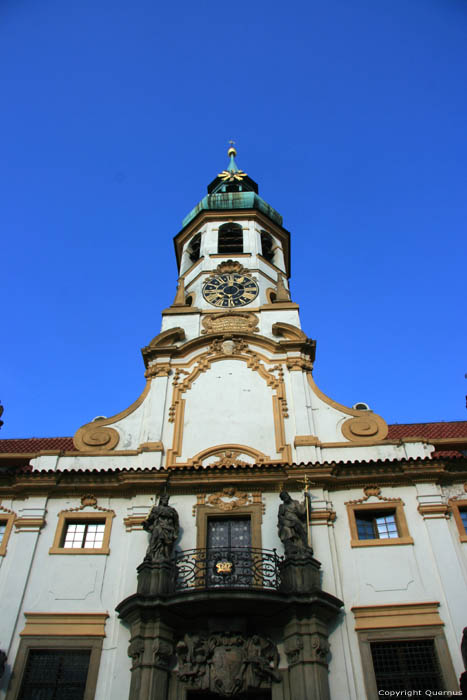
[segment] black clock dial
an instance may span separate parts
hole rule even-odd
[[[256,298],[259,292],[258,286],[255,280],[245,275],[237,273],[226,273],[211,277],[205,283],[203,287],[203,296],[207,302],[217,307],[224,308],[233,308],[247,305]]]

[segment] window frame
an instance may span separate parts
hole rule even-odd
[[[1,510],[0,506],[0,523],[5,525],[5,531],[2,539],[0,543],[0,556],[5,556],[7,552],[7,547],[10,536],[12,531],[13,525],[16,519],[16,514],[5,510]]]
[[[391,501],[364,503],[347,503],[346,505],[351,536],[350,547],[385,546],[392,546],[414,544],[413,538],[410,535],[404,511],[404,502],[400,499],[389,500]],[[367,512],[372,511],[376,513],[390,511],[394,513],[397,528],[399,536],[396,538],[385,538],[363,539],[359,539],[356,519],[356,515],[360,512]]]
[[[378,692],[371,649],[371,642],[395,642],[433,640],[435,652],[441,673],[442,682],[445,690],[458,690],[457,679],[441,624],[431,626],[420,626],[404,628],[362,630],[358,632],[358,637],[362,667],[365,671],[363,675],[368,698],[378,698]]]
[[[457,527],[460,542],[467,542],[467,530],[462,520],[460,512],[463,511],[467,511],[467,499],[459,500],[449,499],[449,506],[453,515],[455,523]]]
[[[262,549],[261,527],[262,521],[262,503],[253,503],[249,505],[228,510],[213,506],[201,504],[197,505],[196,510],[197,549],[207,549],[208,519],[229,519],[250,517],[251,539],[251,547],[257,549]]]
[[[49,554],[73,554],[77,555],[96,554],[102,554],[107,555],[111,552],[109,545],[112,525],[112,521],[115,516],[114,511],[104,511],[100,510],[92,512],[80,512],[68,510],[59,512],[58,522],[52,547],[49,550]],[[87,524],[100,523],[105,525],[103,540],[101,548],[74,548],[64,547],[62,544],[65,538],[67,525],[74,523],[86,522]]]
[[[66,651],[75,649],[80,650],[85,649],[91,651],[86,683],[83,700],[93,700],[95,696],[99,668],[103,642],[103,637],[93,636],[23,636],[20,642],[5,700],[17,700],[20,692],[30,650],[61,650]]]

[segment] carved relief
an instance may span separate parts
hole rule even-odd
[[[251,689],[281,681],[278,671],[279,656],[276,645],[268,638],[258,635],[247,636],[229,631],[215,633],[186,634],[176,647],[178,662],[178,678],[193,688],[214,692],[223,697],[234,697]]]
[[[305,333],[298,327],[288,323],[282,322],[277,322],[272,325],[272,331],[273,335],[277,336],[281,336],[289,340],[302,341],[307,341],[308,339]]]
[[[310,360],[300,357],[293,357],[287,359],[286,364],[289,371],[300,371],[311,372],[313,368],[313,364]]]
[[[239,445],[224,445],[222,446],[216,446],[203,451],[194,456],[190,461],[191,466],[210,466],[214,467],[233,466],[244,466],[251,463],[260,464],[271,460],[269,457],[263,453],[247,446]],[[251,457],[251,460],[239,459],[242,455],[245,457]],[[207,461],[213,457],[217,457],[215,461]]]
[[[144,649],[144,644],[142,638],[138,638],[131,641],[127,653],[132,660],[131,671],[141,665],[143,659]]]
[[[303,647],[303,641],[301,637],[296,635],[286,639],[285,644],[285,649],[288,665],[291,666],[299,662],[301,658]]]
[[[327,656],[329,652],[330,648],[329,644],[325,638],[317,634],[312,636],[311,643],[311,661],[317,662],[326,663]]]
[[[88,494],[82,496],[80,500],[82,504],[78,507],[66,509],[59,512],[59,516],[63,513],[78,512],[83,510],[88,507],[90,507],[97,511],[113,513],[115,512],[112,509],[106,508],[98,505],[97,498],[93,495]]]
[[[166,641],[157,639],[154,644],[153,649],[153,653],[154,657],[155,665],[165,669],[169,667],[172,655],[173,655],[173,645]]]
[[[363,488],[364,496],[359,499],[351,501],[345,503],[345,505],[350,505],[363,503],[372,497],[376,497],[378,500],[386,502],[400,502],[400,498],[385,497],[381,495],[381,488],[376,485],[368,485]]]
[[[171,372],[171,366],[167,363],[153,363],[155,364],[150,363],[144,375],[146,378],[150,378],[162,376],[169,376]]]
[[[249,312],[222,312],[206,315],[202,321],[203,329],[200,333],[204,334],[230,332],[236,332],[257,333],[259,320],[257,316]]]
[[[344,437],[351,441],[367,442],[371,442],[383,440],[387,437],[388,431],[388,427],[385,421],[379,416],[371,412],[366,412],[360,417],[354,417],[347,420],[341,425],[341,430]]]
[[[220,263],[216,268],[216,272],[220,274],[229,273],[233,273],[242,274],[247,273],[250,271],[239,262],[230,259]]]
[[[251,499],[248,493],[239,491],[232,487],[227,487],[222,490],[222,492],[209,495],[206,500],[206,504],[220,509],[224,511],[231,511],[237,508],[251,504]]]
[[[73,440],[76,449],[80,451],[90,451],[111,450],[115,448],[119,442],[120,436],[118,432],[113,428],[99,425],[99,420],[80,428],[75,434]]]

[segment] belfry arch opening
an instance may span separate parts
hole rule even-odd
[[[262,230],[260,233],[261,237],[261,254],[268,262],[273,263],[274,261],[275,250],[274,241],[273,237],[266,231]]]
[[[191,240],[187,250],[189,258],[192,263],[196,262],[200,257],[201,237],[201,233],[197,233]]]
[[[241,225],[229,222],[220,226],[218,233],[218,253],[228,255],[236,253],[243,253],[243,230]]]

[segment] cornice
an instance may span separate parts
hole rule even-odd
[[[467,477],[467,458],[462,458],[439,460],[422,459],[406,460],[385,460],[369,462],[332,462],[295,465],[277,464],[218,466],[203,467],[197,466],[178,467],[170,469],[170,493],[191,493],[208,488],[243,485],[263,491],[278,491],[282,488],[301,491],[303,478],[308,475],[315,487],[321,487],[331,491],[340,490],[366,485],[370,482],[382,485],[412,485],[426,481],[445,485],[459,481],[465,482]],[[0,474],[0,498],[20,498],[44,493],[51,497],[69,495],[80,495],[86,490],[98,495],[130,497],[137,493],[154,493],[166,488],[169,470],[157,468],[139,469],[127,469],[91,470],[71,469],[60,471],[35,471],[24,473]]]

